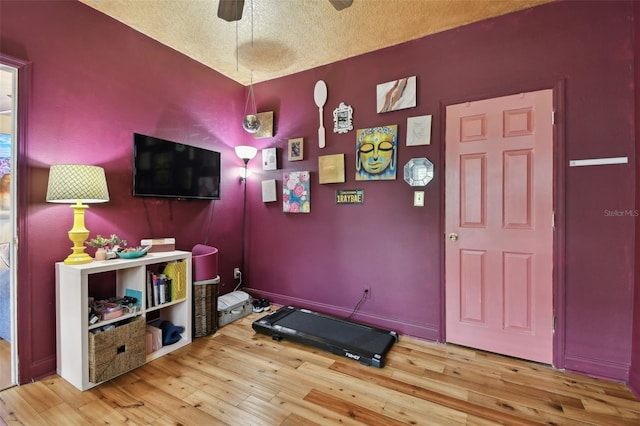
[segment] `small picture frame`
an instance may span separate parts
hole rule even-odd
[[[353,126],[352,121],[353,110],[350,105],[346,105],[342,101],[333,113],[334,121],[334,132],[341,134],[346,133],[349,131],[353,130]]]
[[[304,149],[303,138],[297,138],[293,139],[288,139],[288,161],[298,161],[303,160],[303,153]]]
[[[430,145],[431,141],[431,137],[432,115],[423,115],[425,116],[409,117],[407,119],[406,146]]]
[[[262,157],[263,169],[264,171],[273,170],[277,170],[277,148],[266,148],[262,150]]]

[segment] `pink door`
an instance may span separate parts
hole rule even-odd
[[[448,106],[446,110],[446,251],[446,341],[502,354],[551,364],[553,352],[553,299],[552,295],[553,239],[553,158],[552,89]]]

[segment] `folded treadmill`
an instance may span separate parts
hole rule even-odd
[[[253,322],[252,327],[256,332],[270,336],[277,341],[287,339],[328,351],[358,361],[364,365],[382,368],[384,364],[384,357],[394,343],[398,341],[398,336],[396,332],[373,327],[303,309],[296,308],[292,306],[283,306],[282,308]]]

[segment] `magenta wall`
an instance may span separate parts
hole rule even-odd
[[[259,110],[274,110],[279,128],[275,144],[281,150],[281,171],[262,172],[258,162],[251,164],[258,177],[250,182],[249,269],[248,284],[255,293],[275,300],[347,316],[356,305],[366,286],[373,291],[356,316],[359,320],[429,339],[443,340],[443,235],[444,146],[443,105],[463,101],[553,87],[562,82],[564,101],[558,114],[565,130],[557,152],[562,160],[634,155],[633,39],[631,2],[560,2],[463,27],[256,86]],[[566,161],[557,167],[564,180],[558,180],[558,225],[567,238],[557,243],[566,250],[558,254],[559,266],[565,269],[557,285],[556,296],[567,303],[560,308],[556,365],[600,376],[626,380],[630,362],[634,279],[635,217],[607,217],[603,211],[635,209],[635,165],[569,168]],[[313,86],[318,79],[326,80],[329,90],[325,121],[341,101],[353,106],[355,129],[397,123],[400,129],[399,169],[412,157],[427,156],[435,165],[436,177],[426,188],[426,208],[412,207],[412,189],[399,177],[396,181],[355,182],[355,132],[336,136],[329,126],[327,147],[321,151],[317,145],[317,110],[313,101]],[[311,215],[282,214],[281,203],[260,202],[260,179],[276,178],[281,189],[283,170],[311,170]],[[375,110],[375,84],[416,74],[418,80],[418,104],[416,108],[378,115]],[[317,183],[318,155],[346,153],[346,184],[321,185]],[[405,147],[406,118],[433,113],[432,145],[423,147]],[[335,189],[364,188],[364,205],[353,206],[335,205]],[[286,140],[293,137],[305,137],[305,161],[286,162]]]
[[[77,2],[1,2],[0,7],[0,51],[33,63],[25,166],[28,170],[27,238],[20,250],[28,250],[28,261],[20,267],[19,329],[22,383],[55,371],[54,264],[68,253],[67,231],[72,217],[65,207],[44,203],[48,166],[60,162],[83,162],[105,166],[112,199],[108,204],[92,206],[87,215],[87,227],[97,234],[115,232],[133,241],[151,235],[176,237],[182,250],[206,239],[220,248],[224,291],[231,290],[231,269],[239,264],[242,197],[234,169],[240,165],[230,147],[242,143],[279,147],[279,171],[262,172],[259,157],[249,164],[255,175],[248,183],[248,220],[247,283],[254,295],[343,315],[351,313],[366,286],[373,291],[356,316],[360,320],[432,340],[443,340],[443,226],[444,150],[443,108],[445,104],[555,86],[564,81],[562,120],[565,129],[562,155],[568,159],[635,155],[632,2],[559,2],[475,24],[255,86],[260,111],[275,110],[275,138],[252,140],[235,124],[245,104],[243,87]],[[563,202],[559,219],[565,252],[558,254],[565,272],[557,287],[566,304],[561,306],[559,366],[626,381],[632,357],[633,288],[635,280],[635,219],[606,217],[604,210],[636,208],[635,162],[630,165],[559,169],[565,180],[557,189]],[[216,203],[208,233],[206,226],[211,204],[142,200],[131,197],[131,134],[136,131],[221,150],[223,157],[223,199]],[[354,128],[399,124],[399,178],[394,182],[355,182],[355,131],[341,136],[331,132],[331,112],[341,101],[354,107]],[[283,170],[312,170],[311,215],[283,215],[281,203],[261,203],[260,180],[275,178],[281,191]],[[385,114],[375,114],[375,85],[412,74],[418,77],[418,107]],[[402,167],[411,157],[427,156],[436,165],[436,177],[426,188],[426,208],[412,207],[413,190],[401,178]],[[346,184],[318,185],[317,156],[346,152]],[[406,117],[433,113],[432,146],[404,147]],[[330,96],[324,114],[329,137],[325,150],[317,148],[317,109],[313,102],[313,87],[318,78],[327,81]],[[335,189],[363,188],[366,204],[358,206],[335,206]],[[295,137],[305,137],[305,161],[286,161],[286,140]],[[43,235],[47,235],[47,251],[41,249]]]
[[[28,250],[27,262],[19,265],[19,346],[21,383],[55,372],[55,284],[54,263],[65,258],[71,246],[66,234],[72,224],[72,213],[67,206],[45,203],[49,165],[58,163],[73,162],[101,165],[105,168],[111,199],[109,203],[91,206],[86,215],[86,225],[93,235],[116,233],[135,245],[141,238],[174,236],[179,249],[190,250],[193,244],[207,242],[220,248],[220,265],[224,292],[233,288],[232,268],[239,263],[240,253],[239,233],[242,203],[236,169],[241,165],[232,148],[246,137],[240,125],[228,120],[228,116],[241,116],[244,105],[244,87],[78,2],[65,1],[30,2],[0,2],[0,48],[2,53],[31,62],[32,75],[27,128],[27,149],[21,156],[21,167],[28,167],[27,182],[20,182],[28,193],[26,240],[20,242],[20,251]],[[180,201],[132,198],[132,132],[148,134],[220,151],[222,155],[222,199],[213,203],[202,201]]]

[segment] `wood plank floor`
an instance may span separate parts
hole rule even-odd
[[[0,392],[0,417],[8,425],[85,425],[89,424],[166,425],[470,425],[640,425],[640,403],[624,385],[557,371],[549,367],[450,345],[436,344],[405,336],[390,350],[385,368],[365,367],[354,361],[288,341],[276,342],[265,336],[254,333],[250,324],[262,314],[252,314],[218,330],[214,335],[196,339],[193,344],[88,391],[80,392],[58,376]]]
[[[3,339],[0,339],[0,390],[4,389],[12,385],[11,376],[11,343]]]

